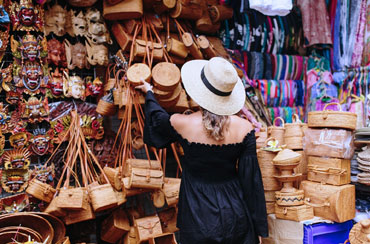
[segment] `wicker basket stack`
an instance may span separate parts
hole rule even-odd
[[[326,107],[333,104],[328,103],[324,108],[324,111],[309,112],[308,117],[308,128],[306,131],[304,139],[304,151],[307,157],[307,177],[308,181],[302,181],[301,188],[305,190],[306,203],[314,207],[315,216],[322,217],[333,221],[340,222],[346,221],[353,218],[355,213],[355,205],[354,186],[349,184],[351,180],[350,160],[354,154],[353,131],[356,127],[356,114],[348,112],[336,111],[327,111]],[[347,208],[341,209],[340,204],[347,204]],[[340,198],[334,198],[337,194]],[[340,104],[336,105],[340,108]]]

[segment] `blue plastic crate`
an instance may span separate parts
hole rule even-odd
[[[353,225],[352,219],[348,221],[343,223],[335,223],[331,224],[325,223],[321,223],[308,225],[304,225],[304,235],[303,244],[335,244],[344,243],[348,239],[349,233]]]

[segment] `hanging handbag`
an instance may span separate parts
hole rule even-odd
[[[163,232],[166,233],[173,233],[179,230],[176,225],[177,225],[177,209],[176,207],[172,207],[158,213],[161,223]]]
[[[138,240],[140,242],[147,240],[151,237],[153,237],[162,233],[161,223],[159,217],[155,215],[156,216],[150,216],[142,218],[136,219],[134,221],[134,225],[136,229]]]
[[[170,178],[166,177],[164,181],[163,188],[163,190],[168,206],[176,205],[177,204],[179,199],[179,195],[181,180],[180,178]]]
[[[104,241],[111,243],[116,243],[122,236],[130,231],[130,225],[129,220],[124,210],[122,209],[117,209],[111,213],[109,217],[105,219],[102,223],[101,234],[101,239]]]
[[[114,5],[110,5],[107,1],[103,1],[103,15],[104,19],[111,20],[116,20],[131,19],[140,18],[143,14],[143,4],[142,0],[125,0]]]

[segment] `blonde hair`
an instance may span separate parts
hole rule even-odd
[[[202,115],[202,122],[208,136],[216,140],[216,141],[220,141],[224,140],[224,132],[227,131],[228,127],[229,116],[219,115],[213,113],[207,110],[203,109],[201,109]]]

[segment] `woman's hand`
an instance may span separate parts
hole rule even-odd
[[[135,87],[135,89],[139,89],[146,94],[148,91],[152,91],[152,87],[153,89],[152,85],[145,81],[146,80],[141,79],[141,81],[144,83],[141,85],[139,85]]]
[[[259,240],[259,244],[262,244],[262,237],[260,236],[258,236]]]

